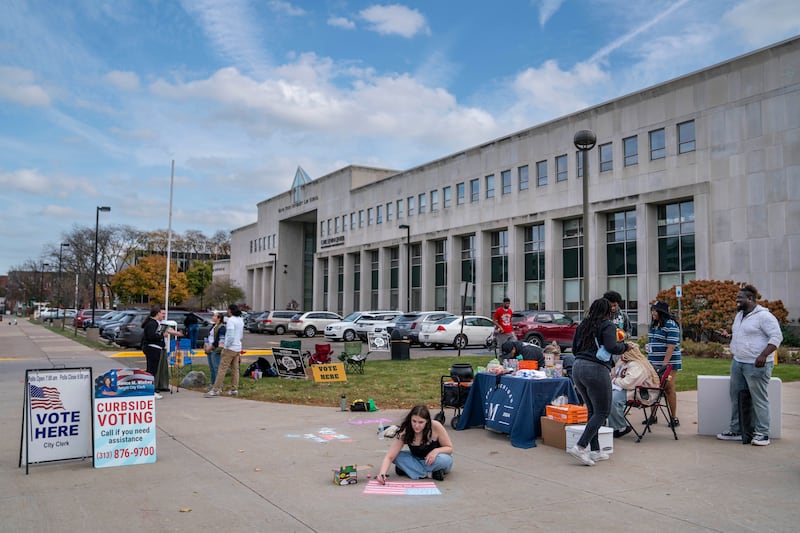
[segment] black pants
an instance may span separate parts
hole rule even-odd
[[[142,348],[146,358],[146,371],[155,377],[157,373],[161,355],[162,349],[159,347],[149,346],[149,345]]]

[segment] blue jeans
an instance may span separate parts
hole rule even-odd
[[[627,399],[627,390],[612,390],[611,401],[611,407],[608,419],[609,426],[616,430],[622,431],[628,426],[624,415]]]
[[[215,350],[207,354],[207,357],[210,374],[210,383],[213,384],[216,380],[217,372],[220,364],[221,352]]]
[[[576,358],[572,372],[572,379],[587,408],[589,418],[583,433],[576,444],[583,448],[590,444],[592,451],[600,451],[598,433],[609,415],[611,406],[611,388],[610,369],[602,364]]]
[[[752,408],[755,425],[754,432],[767,436],[769,435],[770,422],[769,403],[767,390],[774,364],[768,361],[764,367],[758,368],[753,364],[741,363],[732,359],[730,371],[730,396],[732,405],[730,426],[729,431],[733,433],[742,433],[740,425],[738,396],[740,391],[748,389],[752,398]]]
[[[197,345],[199,328],[199,327],[196,323],[188,327],[188,335],[191,342],[190,350],[191,349],[193,350]]]
[[[418,479],[425,478],[428,472],[432,472],[438,470],[444,470],[444,473],[449,473],[452,468],[453,460],[450,454],[439,453],[434,461],[432,465],[427,465],[424,459],[420,459],[414,456],[408,450],[401,450],[395,459],[394,464],[406,473],[412,479]]]

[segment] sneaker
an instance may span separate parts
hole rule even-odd
[[[589,450],[585,448],[581,448],[576,444],[566,452],[577,459],[585,465],[592,466],[596,463],[591,459]]]
[[[718,434],[717,433],[716,438],[720,440],[735,441],[741,441],[743,436],[739,433],[735,433],[730,431],[726,431]]]
[[[432,478],[438,481],[443,481],[444,479],[444,470],[440,469],[432,471]]]
[[[204,397],[209,398],[216,397],[220,396],[220,391],[212,389],[204,395]]]
[[[590,451],[589,455],[591,460],[595,462],[608,460],[610,457],[607,453],[597,450],[599,451]]]
[[[163,398],[163,396],[161,394],[157,393],[155,393],[154,396],[156,400],[164,399]]]
[[[668,427],[672,428],[676,428],[680,426],[680,422],[678,418],[674,418],[668,423]]]
[[[628,427],[625,428],[621,430],[614,430],[613,433],[613,438],[619,438],[627,434],[632,431],[632,428]]]
[[[770,440],[768,436],[763,434],[755,433],[752,439],[751,444],[757,446],[765,446],[770,445]]]
[[[238,390],[234,389],[232,391],[231,389],[228,393],[229,396],[237,396],[238,394]]]

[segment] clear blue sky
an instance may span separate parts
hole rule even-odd
[[[102,224],[128,224],[142,230],[167,229],[170,161],[176,160],[173,230],[197,229],[209,235],[256,221],[256,202],[288,190],[298,164],[314,179],[350,163],[404,169],[708,66],[800,33],[800,11],[795,0],[438,0],[383,3],[348,0],[283,1],[279,0],[3,0],[0,4],[0,184],[3,202],[0,212],[0,273],[40,257],[46,244],[58,246],[63,231],[94,224],[95,206],[110,205],[113,211],[100,215]]]

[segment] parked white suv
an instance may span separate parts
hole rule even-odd
[[[297,314],[289,321],[288,327],[288,331],[295,334],[298,338],[304,336],[309,337],[314,337],[318,331],[324,331],[326,326],[332,323],[342,321],[342,317],[336,313],[325,311],[311,311]]]
[[[397,317],[403,315],[403,311],[385,311],[381,312],[373,312],[365,315],[358,320],[355,325],[356,334],[363,341],[367,341],[369,333],[381,333],[386,332],[388,325],[394,323]]]
[[[326,339],[334,341],[342,340],[348,342],[355,340],[357,337],[355,329],[355,323],[369,312],[356,311],[343,318],[341,322],[335,322],[326,326],[324,332]]]

